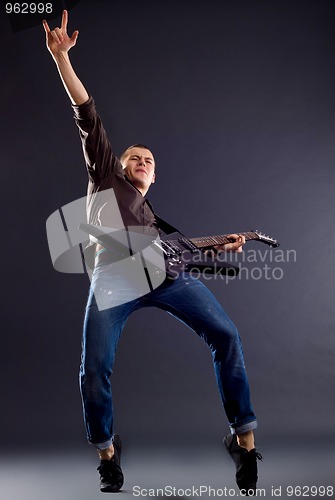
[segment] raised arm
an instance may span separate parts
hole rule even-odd
[[[76,74],[71,64],[68,52],[76,43],[79,33],[76,29],[70,38],[67,33],[68,12],[64,9],[62,16],[61,27],[50,30],[48,23],[44,19],[43,24],[46,35],[46,44],[56,64],[62,81],[72,103],[78,105],[85,103],[90,98],[84,86]]]

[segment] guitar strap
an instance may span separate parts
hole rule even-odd
[[[182,233],[176,228],[157,215],[154,211],[152,206],[150,202],[146,199],[146,202],[152,211],[155,217],[156,221],[157,227],[163,231],[164,233],[169,234],[176,232],[178,232],[184,236],[184,234]]]
[[[183,234],[176,228],[170,224],[168,223],[163,219],[155,214],[157,225],[164,233],[169,234],[176,232],[178,232],[181,234]]]

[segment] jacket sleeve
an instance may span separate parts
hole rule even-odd
[[[113,152],[105,130],[103,126],[99,115],[96,110],[93,98],[91,96],[88,101],[80,105],[72,105],[74,112],[74,118],[78,127],[88,174],[95,183],[97,183],[110,175],[122,172],[122,167],[120,162]]]

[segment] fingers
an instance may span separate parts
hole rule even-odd
[[[237,234],[238,238],[235,243],[235,245],[237,245],[236,251],[240,253],[242,252],[242,247],[245,243],[245,237],[242,235],[238,235]]]
[[[231,234],[227,236],[229,237],[228,238],[234,241],[225,245],[225,250],[228,251],[234,251],[240,253],[242,252],[242,247],[245,243],[245,238],[243,235],[235,234]]]
[[[63,30],[59,28],[54,28],[56,29],[51,32],[51,35],[53,35],[55,41],[56,41],[59,43],[63,42],[63,41],[68,39],[68,38],[67,34],[63,32]],[[73,45],[75,44],[79,34],[79,32],[77,29],[72,35],[72,36],[69,40],[71,41]]]
[[[237,235],[238,238],[237,239],[234,245],[236,245],[236,252],[242,253],[242,247],[245,243],[245,237],[242,235]]]
[[[245,236],[243,235],[237,234],[233,233],[235,234],[230,234],[229,233],[228,238],[234,240],[234,242],[242,244],[242,245],[245,244]]]
[[[60,28],[55,28],[52,33],[51,30],[46,20],[43,20],[43,26],[45,31],[47,35],[51,33],[51,35],[54,31],[61,42],[64,34],[66,34],[67,25],[68,21],[68,14],[66,10],[64,10],[63,13],[62,17],[61,26]],[[78,32],[75,38],[76,39],[78,35]]]
[[[239,253],[242,252],[242,245],[238,242],[234,242],[236,243],[231,243],[226,246],[226,251],[230,251],[237,252]]]
[[[56,42],[60,43],[62,42],[64,37],[62,32],[60,28],[55,28],[51,33],[51,34]]]
[[[65,32],[66,31],[68,20],[68,14],[67,10],[63,10],[61,25],[61,30],[62,28]]]
[[[43,20],[43,26],[46,34],[48,35],[51,31],[48,24],[46,20]]]

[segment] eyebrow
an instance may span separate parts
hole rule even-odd
[[[140,158],[140,155],[134,154],[129,157],[133,157]],[[155,160],[151,157],[145,157],[146,160],[150,160],[154,161]]]

